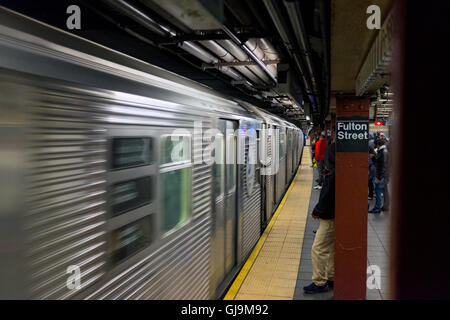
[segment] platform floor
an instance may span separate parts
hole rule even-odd
[[[226,300],[293,300],[298,278],[298,274],[306,222],[308,214],[308,207],[312,188],[313,172],[309,148],[304,148],[302,162],[292,184],[288,190],[272,219],[243,268],[232,285],[225,297]]]
[[[311,250],[315,235],[314,231],[318,229],[320,223],[309,215],[318,201],[321,190],[313,190],[313,183],[318,177],[317,169],[311,167],[311,160],[309,148],[305,147],[303,154],[302,162],[292,184],[283,199],[273,218],[258,242],[246,263],[225,296],[225,300],[328,300],[333,299],[333,291],[311,295],[304,294],[303,287],[312,283],[312,269]],[[367,289],[367,300],[379,300],[388,298],[388,286],[389,276],[388,272],[389,256],[389,227],[390,217],[388,212],[384,212],[379,215],[368,214],[368,233],[367,264],[380,266],[381,274],[381,289]],[[368,205],[372,208],[375,200],[371,200]]]

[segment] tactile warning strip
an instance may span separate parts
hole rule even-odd
[[[313,169],[311,165],[311,160],[308,148],[304,148],[302,162],[294,179],[270,222],[241,271],[225,296],[225,300],[289,300],[293,299],[297,279],[307,215],[313,180]]]

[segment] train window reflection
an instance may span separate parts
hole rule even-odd
[[[279,156],[281,159],[284,155],[285,151],[285,133],[280,131],[279,144]]]
[[[227,150],[226,148],[227,153],[227,184],[228,192],[234,189],[235,188],[236,178],[236,138],[232,135],[227,137]]]
[[[161,142],[161,164],[175,163],[178,162],[187,161],[191,159],[190,136],[167,136],[166,137],[162,137]]]
[[[217,196],[223,194],[224,190],[224,154],[223,135],[216,135],[215,140],[215,175],[215,195]]]
[[[136,137],[130,138],[114,138],[112,141],[112,169],[119,169],[150,164],[153,160],[152,157],[153,139],[149,137]]]
[[[141,206],[147,204],[151,201],[151,195],[152,191],[151,184],[151,177],[148,176],[140,178],[123,182],[117,183],[112,186],[112,213],[114,217]]]
[[[112,263],[116,264],[128,258],[151,244],[153,233],[153,222],[151,216],[147,216],[143,218],[128,224],[111,232],[111,247]]]
[[[162,213],[163,227],[164,233],[174,228],[181,225],[187,221],[190,215],[191,209],[191,166],[179,169],[173,170],[161,173],[162,199]]]

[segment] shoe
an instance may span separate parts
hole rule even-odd
[[[380,214],[381,212],[381,210],[377,210],[373,209],[369,211],[369,213],[376,214]]]
[[[326,284],[322,286],[317,286],[316,284],[312,283],[308,286],[303,287],[305,295],[306,294],[314,294],[319,293],[326,292],[328,291],[328,287],[327,284]]]
[[[317,230],[315,230],[311,231],[315,234],[317,233]]]
[[[313,189],[317,190],[321,190],[322,188],[322,186],[318,185],[313,188]]]
[[[389,208],[382,207],[381,210],[382,211],[389,211]]]
[[[334,289],[334,280],[328,280],[327,282],[327,286],[331,289]]]
[[[373,200],[373,197],[368,197],[368,200]]]

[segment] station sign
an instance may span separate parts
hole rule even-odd
[[[367,118],[359,117],[343,117],[337,118],[336,135],[336,152],[368,152],[369,130],[369,122]]]

